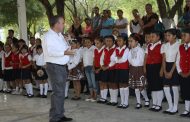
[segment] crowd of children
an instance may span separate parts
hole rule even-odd
[[[80,79],[86,76],[90,91],[90,96],[85,101],[95,102],[108,105],[115,106],[119,108],[125,109],[129,107],[129,91],[134,90],[136,98],[136,109],[140,109],[144,106],[149,108],[150,111],[158,112],[162,110],[162,103],[165,96],[168,103],[168,109],[164,110],[162,113],[172,115],[178,113],[178,105],[180,96],[185,102],[185,110],[180,116],[185,117],[190,116],[190,95],[189,97],[190,79],[190,30],[185,30],[181,33],[178,29],[168,29],[163,33],[154,30],[145,34],[145,42],[142,46],[138,43],[142,41],[143,37],[135,33],[131,34],[127,40],[121,36],[114,37],[113,35],[107,36],[103,38],[98,37],[93,40],[89,38],[84,38],[82,42],[82,47],[78,46],[77,50],[81,49],[80,54],[76,54],[68,65],[69,69],[69,75],[73,74],[73,69],[75,66],[75,80],[73,80],[75,87],[75,93],[76,95],[73,100],[80,100]],[[144,101],[144,105],[142,105],[141,96],[142,94]],[[78,43],[74,40],[73,42],[75,46]],[[100,93],[99,98],[97,98],[97,93]],[[119,95],[121,100],[117,100]],[[82,73],[86,74],[80,77]],[[148,97],[150,93],[152,97]],[[153,100],[151,104],[150,98]],[[110,98],[108,99],[109,94]]]
[[[138,43],[144,38],[136,33],[132,33],[127,40],[122,36],[116,36],[110,35],[103,38],[98,37],[93,40],[87,37],[83,38],[82,42],[75,40],[68,40],[72,50],[75,50],[75,55],[70,56],[70,60],[67,65],[68,69],[68,81],[66,87],[66,97],[68,97],[69,81],[73,81],[74,91],[75,94],[72,100],[81,100],[81,80],[86,77],[90,94],[88,98],[84,100],[90,102],[95,102],[112,106],[117,106],[117,108],[127,109],[129,106],[129,95],[130,89],[134,90],[136,98],[136,104],[135,108],[138,109],[151,106],[149,110],[157,112],[162,111],[162,102],[165,95],[168,103],[168,108],[162,113],[173,115],[178,113],[178,104],[180,96],[185,102],[185,111],[180,115],[183,117],[190,116],[190,38],[190,30],[186,30],[181,33],[178,29],[168,29],[163,34],[158,31],[154,31],[145,34],[145,42],[142,46]],[[33,87],[34,82],[39,85],[40,92],[36,97],[47,98],[48,86],[48,76],[46,72],[46,65],[43,58],[43,51],[40,39],[36,40],[32,36],[31,41],[31,48],[29,48],[22,39],[17,42],[19,43],[12,43],[9,41],[4,45],[1,41],[0,46],[1,69],[0,74],[0,91],[2,92],[15,94],[17,95],[22,94],[30,98],[34,96]],[[141,94],[144,100],[144,105],[142,105]],[[151,94],[152,104],[148,95]],[[27,89],[24,94],[23,88]],[[120,100],[117,99],[120,94]],[[108,99],[108,95],[110,95],[110,99]]]

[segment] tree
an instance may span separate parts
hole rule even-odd
[[[174,19],[173,19],[176,14],[180,14],[177,16],[181,16],[182,12],[183,4],[184,0],[173,0],[173,2],[170,0],[171,1],[167,0],[157,0],[158,7],[159,9],[160,15],[164,24],[166,28],[166,29],[171,27],[172,22],[174,22]],[[171,7],[172,2],[173,4]]]

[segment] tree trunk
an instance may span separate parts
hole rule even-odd
[[[57,12],[57,15],[63,16],[64,18],[64,10],[65,0],[55,0]]]

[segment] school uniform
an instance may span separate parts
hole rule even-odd
[[[29,65],[31,62],[32,58],[30,54],[28,53],[24,54],[25,55],[21,54],[19,55],[20,65],[21,67],[24,66]],[[31,79],[31,67],[27,67],[29,68],[21,68],[21,78],[23,80],[27,80]]]
[[[13,65],[12,63],[13,68],[13,72],[14,76],[13,74],[14,80],[22,79],[21,78],[21,70],[19,66],[20,62],[19,57],[19,52],[17,52],[15,53],[12,54],[12,59]]]
[[[37,70],[36,68],[35,75],[35,79],[38,80],[47,80],[48,78],[47,72],[46,71],[44,67],[46,64],[44,61],[44,54],[42,53],[43,54],[38,55],[40,54],[36,54],[33,58],[33,60],[36,64]],[[43,71],[43,75],[41,76],[38,75],[38,71],[41,70]]]
[[[166,60],[166,71],[169,72],[170,72],[173,66],[176,61],[176,59],[178,51],[180,44],[177,40],[174,44],[170,45],[170,43],[169,42],[163,45],[163,53],[165,54]],[[174,71],[171,79],[168,79],[164,77],[163,83],[164,85],[168,85],[172,86],[175,85],[179,85],[179,76],[177,72],[177,69],[174,70]]]
[[[114,78],[115,74],[115,66],[114,64],[116,63],[112,62],[111,61],[111,57],[114,52],[116,48],[116,46],[114,45],[109,49],[110,48],[105,48],[101,57],[100,61],[100,65],[102,66],[106,66],[107,67],[108,65],[109,69],[107,70],[102,72],[101,81],[104,82],[112,82],[116,81],[114,80],[115,76]]]
[[[13,78],[13,74],[12,59],[12,52],[11,51],[8,53],[5,52],[2,59],[2,70],[4,70],[4,81],[8,81],[7,82],[15,80]]]
[[[139,46],[138,46],[134,48],[133,48],[129,51],[129,55],[128,58],[130,65],[130,80],[129,84],[131,88],[136,89],[136,88],[140,88],[144,89],[146,84],[146,82],[145,75],[143,70],[144,60],[145,53],[144,49]]]
[[[97,69],[101,68],[100,61],[100,59],[103,53],[105,47],[103,46],[101,49],[95,48],[94,53],[94,65],[95,69]],[[95,77],[96,81],[101,81],[102,71],[101,69],[99,72],[100,73],[95,73]]]
[[[174,114],[176,113],[178,109],[179,93],[179,87],[178,89],[179,81],[179,76],[177,70],[178,69],[175,69],[172,75],[172,78],[168,79],[169,78],[164,77],[163,81],[164,87],[164,91],[169,107],[166,111],[163,112],[165,113],[170,113]],[[180,44],[177,40],[175,43],[171,45],[169,42],[165,43],[163,46],[162,54],[163,53],[165,54],[166,70],[168,72],[170,72],[173,66],[176,61],[176,59],[178,51]],[[173,95],[173,101],[172,98],[171,91]],[[168,87],[165,86],[170,86]]]
[[[161,106],[164,95],[163,92],[163,85],[162,78],[160,76],[160,72],[162,64],[162,46],[161,41],[157,41],[159,42],[149,44],[146,51],[147,56],[146,63],[146,72],[147,76],[148,88],[151,92],[152,96],[152,100],[153,102],[152,106],[150,110],[152,110],[158,112],[163,108]]]
[[[146,52],[147,56],[146,63],[147,77],[148,87],[150,91],[159,91],[163,89],[162,77],[161,79],[160,74],[160,72],[162,64],[162,58],[161,49],[162,45],[160,40],[159,42],[158,42],[154,44],[152,44],[152,43],[148,45]]]
[[[125,44],[122,48],[118,47],[115,50],[111,57],[111,59],[114,63],[115,61],[115,73],[114,82],[117,83],[128,83],[129,77],[129,65],[128,58],[129,50],[126,46]],[[119,57],[120,59],[117,58]]]
[[[74,81],[80,81],[83,77],[82,69],[81,60],[81,55],[79,49],[75,49],[75,53],[76,52],[74,56],[70,56],[70,59],[68,63],[67,62],[68,69],[70,72],[68,78],[69,80]]]
[[[177,57],[177,59],[176,64],[178,73],[182,72],[182,73],[186,74],[190,72],[190,43],[186,44],[184,44],[180,45],[179,50]],[[184,99],[190,101],[190,76],[189,76],[186,78],[180,77],[180,83],[181,89],[181,93]]]

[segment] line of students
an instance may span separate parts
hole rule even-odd
[[[0,92],[9,93],[16,95],[25,94],[23,95],[29,97],[27,98],[31,98],[34,97],[32,80],[34,79],[32,77],[33,75],[38,82],[40,87],[40,94],[36,96],[39,96],[37,97],[47,98],[48,85],[47,82],[48,77],[46,72],[45,69],[45,63],[43,58],[43,54],[42,47],[41,45],[36,46],[36,48],[37,54],[33,57],[32,57],[28,47],[29,46],[25,45],[22,41],[24,40],[20,40],[19,43],[17,43],[10,45],[11,44],[7,43],[4,45],[1,41],[0,45],[1,63],[0,82]],[[26,95],[23,91],[23,88],[27,89],[26,90]],[[22,42],[23,44],[20,43]]]
[[[141,93],[145,100],[144,107],[150,107],[150,101],[147,95],[147,91],[151,92],[152,100],[152,105],[149,110],[153,111],[158,112],[162,110],[162,101],[165,95],[168,102],[169,108],[162,113],[164,113],[173,115],[178,113],[179,91],[179,86],[181,90],[182,97],[185,101],[185,110],[180,116],[190,116],[190,98],[189,94],[190,90],[190,29],[183,32],[184,35],[182,39],[183,43],[178,42],[181,35],[179,31],[175,29],[170,29],[165,31],[164,37],[167,42],[163,43],[161,37],[161,33],[157,31],[153,31],[149,34],[146,34],[146,45],[140,46],[138,42],[141,41],[141,37],[137,34],[131,34],[128,40],[128,47],[126,42],[122,36],[118,36],[115,43],[115,38],[112,36],[107,36],[103,38],[97,38],[94,40],[95,46],[94,48],[93,43],[89,38],[85,38],[84,41],[86,45],[83,49],[82,57],[85,71],[91,92],[90,97],[85,101],[95,102],[97,98],[97,88],[100,87],[100,97],[97,102],[100,103],[114,106],[125,109],[129,107],[129,87],[134,89],[136,97],[137,104],[136,105],[136,109],[142,108]],[[120,92],[121,103],[118,104],[118,95]],[[108,95],[108,90],[110,94],[109,102],[107,97]],[[95,83],[95,81],[99,83],[99,86]]]

